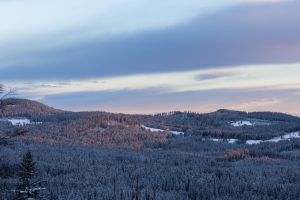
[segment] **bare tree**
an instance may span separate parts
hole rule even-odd
[[[11,96],[14,95],[14,90],[9,90],[9,91],[5,93],[5,89],[3,85],[4,84],[0,84],[0,111],[2,112],[6,105],[7,106],[12,105],[12,102],[11,101],[7,101],[6,99]]]
[[[6,136],[1,136],[1,131],[0,134],[0,145],[7,144],[8,137]],[[4,91],[4,87],[1,83],[0,85],[0,93],[1,95]],[[2,102],[2,98],[1,96],[0,103],[0,113],[2,110],[3,105]]]
[[[11,90],[7,92],[5,92],[5,89],[3,84],[0,84],[0,114],[3,112],[6,106],[13,105],[13,102],[6,99],[9,97],[14,94],[14,90]],[[16,130],[15,129],[14,133],[7,132],[5,133],[0,131],[0,145],[3,145],[8,144],[8,140],[19,135],[23,135],[28,132],[27,130],[23,128],[20,128]]]

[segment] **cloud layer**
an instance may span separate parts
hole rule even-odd
[[[143,74],[115,77],[82,80],[48,81],[33,81],[28,83],[15,81],[6,84],[14,85],[27,93],[31,93],[35,95],[47,95],[67,93],[84,92],[114,91],[123,90],[138,90],[156,88],[170,93],[208,90],[223,89],[261,88],[287,89],[300,87],[300,81],[299,77],[300,71],[300,64],[288,64],[284,65],[266,65],[244,66],[229,68],[217,68],[191,71],[150,74]]]
[[[286,103],[286,99],[292,100],[290,96],[294,96],[295,101],[300,98],[296,91],[300,91],[300,64],[287,64],[285,65],[266,65],[244,66],[228,68],[215,68],[181,72],[175,72],[151,74],[143,74],[115,77],[81,80],[49,81],[37,81],[25,82],[21,81],[7,82],[7,85],[14,85],[24,95],[47,102],[51,98],[55,103],[60,101],[55,99],[68,99],[69,107],[74,107],[82,109],[96,109],[95,106],[102,101],[107,104],[102,109],[111,109],[112,105],[120,111],[128,112],[129,108],[136,112],[145,112],[146,107],[150,105],[160,109],[164,110],[171,105],[175,108],[182,110],[207,111],[221,106],[233,109],[247,110],[264,109],[275,109],[271,106],[278,106]],[[213,100],[206,99],[206,103],[203,107],[199,107],[201,101],[206,93],[212,97],[226,94],[226,91],[235,91],[236,100],[231,99],[233,96],[222,96],[212,105]],[[95,101],[99,100],[100,102],[92,104],[83,102]],[[119,103],[119,106],[114,104],[110,105],[108,104],[112,102]],[[74,105],[78,100],[82,105]],[[135,103],[139,99],[143,99],[140,103]],[[140,104],[140,108],[131,108],[136,106]],[[92,105],[92,107],[84,107],[84,105]],[[191,100],[188,104],[186,98]],[[270,94],[276,93],[275,97]],[[247,98],[237,96],[239,95],[247,97]],[[278,94],[288,94],[288,96]],[[196,96],[196,98],[191,98],[191,96]],[[177,103],[167,103],[168,101]]]
[[[73,109],[99,109],[128,112],[153,112],[177,109],[181,110],[208,111],[222,107],[250,110],[269,110],[296,113],[295,109],[298,105],[300,84],[297,77],[300,73],[300,30],[299,26],[300,16],[300,2],[291,0],[231,0],[223,1],[215,0],[205,1],[193,0],[189,1],[173,0],[132,0],[96,1],[72,0],[61,1],[15,0],[13,1],[0,1],[0,81],[9,86],[17,88],[20,96],[42,100],[50,105]]]
[[[147,17],[141,17],[145,21],[153,20],[153,23],[165,23],[161,28],[144,28],[136,24],[136,28],[142,28],[142,32],[136,31],[132,34],[123,34],[103,40],[100,36],[96,37],[90,37],[86,40],[77,39],[71,44],[44,50],[39,49],[35,51],[31,50],[36,44],[30,40],[24,40],[29,43],[23,46],[21,42],[16,42],[17,46],[7,44],[4,48],[0,48],[0,58],[0,79],[66,79],[91,78],[142,73],[150,73],[191,70],[214,67],[230,67],[238,65],[293,63],[300,62],[300,29],[298,25],[300,20],[300,2],[291,2],[267,4],[255,4],[229,7],[227,6],[240,1],[233,1],[220,10],[191,19],[195,15],[199,14],[200,5],[192,1],[185,6],[180,3],[166,1],[166,5],[159,6],[170,8],[167,6],[172,3],[174,11],[167,12],[150,10]],[[38,46],[46,47],[48,43],[54,44],[61,39],[66,42],[71,36],[57,33],[54,38],[42,37],[45,41],[37,41]],[[178,10],[183,9],[179,6],[185,7],[189,11],[194,8],[193,14],[187,14]],[[107,30],[96,23],[94,28],[103,33]],[[131,16],[123,19],[128,21],[135,16],[140,16],[133,12]],[[134,23],[118,22],[127,26],[132,27]],[[208,7],[221,9],[221,5],[215,7],[216,2]],[[171,17],[175,23],[163,22]],[[85,33],[85,28],[78,27],[81,33]],[[25,53],[19,54],[15,52],[23,49]],[[145,8],[138,4],[135,9]],[[157,12],[156,18],[151,16]],[[116,23],[110,27],[118,27]],[[150,24],[143,21],[142,24]],[[33,28],[28,30],[35,32]],[[20,30],[17,34],[23,34]],[[109,36],[114,35],[110,32]],[[118,12],[114,15],[118,16]]]

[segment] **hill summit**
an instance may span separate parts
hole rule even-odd
[[[65,112],[61,110],[50,107],[36,101],[29,100],[25,99],[9,98],[10,99],[1,100],[1,105],[5,105],[3,110],[1,110],[0,114],[2,117],[11,116],[39,116],[57,114]]]

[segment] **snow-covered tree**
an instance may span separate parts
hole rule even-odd
[[[16,192],[15,200],[33,200],[38,199],[42,196],[40,196],[40,192],[46,189],[41,187],[40,188],[41,182],[42,181],[37,181],[35,180],[36,170],[32,155],[30,151],[28,151],[23,158],[22,163],[21,161],[19,176],[19,181],[16,187],[15,193]]]

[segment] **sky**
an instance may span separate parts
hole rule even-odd
[[[16,97],[33,99],[60,109],[79,111],[101,110],[112,112],[135,113],[156,113],[176,110],[202,112],[211,112],[222,108],[246,111],[273,111],[300,115],[300,19],[300,0],[122,0],[43,0],[0,0],[0,82],[8,89],[16,89]]]

